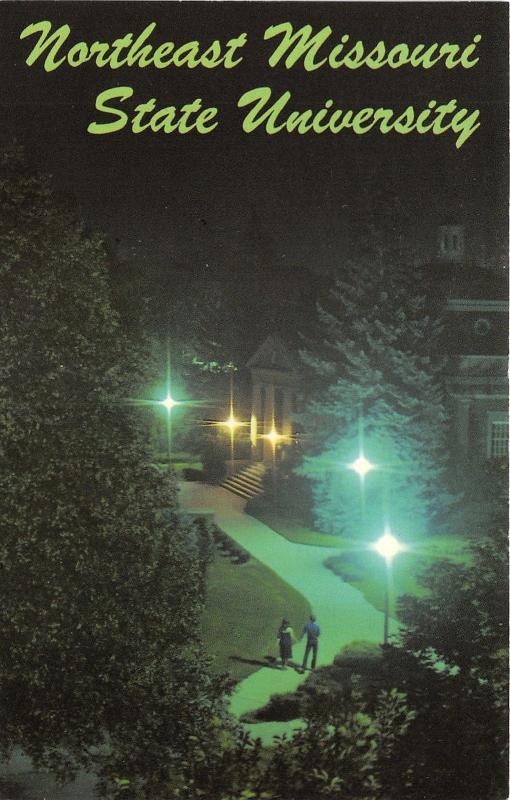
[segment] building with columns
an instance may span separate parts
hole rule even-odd
[[[250,436],[253,460],[271,462],[281,456],[281,448],[285,443],[289,444],[294,433],[292,415],[296,410],[299,375],[295,358],[278,335],[269,335],[247,363],[251,376],[252,394],[250,428]]]

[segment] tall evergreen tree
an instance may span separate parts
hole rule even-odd
[[[313,481],[315,520],[322,530],[337,534],[378,536],[387,525],[405,537],[419,536],[431,529],[447,499],[442,487],[446,466],[445,427],[446,417],[438,373],[441,365],[433,357],[441,326],[428,310],[424,276],[412,267],[395,234],[396,245],[391,245],[383,233],[373,226],[358,229],[353,254],[345,263],[328,298],[320,308],[315,346],[302,354],[310,371],[311,398],[302,422],[309,444],[301,471]],[[349,467],[361,454],[376,467],[361,480]]]
[[[48,179],[30,173],[17,150],[4,153],[0,166],[0,292],[3,303],[0,333],[0,488],[3,510],[0,526],[0,704],[2,708],[0,747],[5,757],[18,745],[37,762],[68,776],[81,765],[103,769],[107,783],[119,776],[137,776],[144,786],[160,779],[165,770],[179,774],[185,764],[192,764],[191,750],[211,738],[222,687],[209,679],[199,652],[198,624],[204,570],[191,536],[177,523],[175,485],[149,466],[135,410],[124,404],[144,380],[142,360],[123,335],[111,306],[104,253],[100,241],[87,235],[55,203]]]

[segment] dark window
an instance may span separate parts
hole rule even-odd
[[[509,426],[508,421],[493,421],[491,425],[490,436],[490,458],[499,458],[506,457],[508,453],[509,433]]]

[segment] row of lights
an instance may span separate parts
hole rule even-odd
[[[386,578],[384,612],[384,644],[388,643],[390,571],[392,560],[399,553],[408,549],[394,537],[389,528],[386,528],[379,540],[372,545],[372,549],[384,558],[386,563]],[[365,456],[362,451],[356,460],[346,466],[358,474],[362,483],[367,474],[376,469],[376,465],[371,463]],[[229,418],[217,424],[228,429],[231,437],[232,457],[233,461],[233,444],[235,431],[246,424],[236,419],[233,412],[233,405],[231,396],[231,405]],[[274,448],[286,438],[277,432],[273,424],[271,431],[261,437],[270,441]],[[159,404],[165,407],[170,415],[171,410],[180,403],[168,395]]]
[[[218,426],[226,428],[230,433],[232,437],[239,427],[245,427],[248,423],[237,420],[233,413],[232,404],[229,417],[224,421],[216,423]],[[288,437],[278,433],[273,422],[272,428],[269,433],[260,435],[260,437],[268,440],[274,447],[284,441],[288,441]],[[174,399],[169,393],[163,400],[157,401],[156,405],[161,405],[167,409],[168,415],[176,406],[185,405],[185,403]]]
[[[373,547],[381,555],[389,561],[406,547],[398,542],[387,529],[384,534]],[[362,481],[368,473],[376,469],[376,465],[367,460],[362,452],[355,461],[348,465],[349,469],[355,471],[359,476]],[[237,420],[231,411],[229,418],[217,424],[227,428],[233,434],[237,428],[247,425],[245,423]],[[274,446],[287,438],[282,435],[277,433],[274,424],[269,434],[265,434],[261,437],[269,440]],[[165,407],[169,413],[175,406],[179,405],[179,401],[174,400],[169,394],[159,404]]]
[[[236,429],[247,425],[247,423],[237,420],[232,414],[225,420],[223,422],[217,423],[219,426],[226,427],[232,434]],[[265,434],[261,437],[267,439],[274,445],[280,443],[287,438],[285,436],[278,433],[273,425],[272,430],[267,434]],[[169,413],[175,406],[182,404],[175,400],[169,395],[163,400],[158,402],[158,404],[164,406]]]

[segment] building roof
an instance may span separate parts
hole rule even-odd
[[[295,362],[284,341],[277,335],[273,334],[268,336],[252,357],[247,361],[247,367],[252,368],[265,369],[286,372],[295,372]]]

